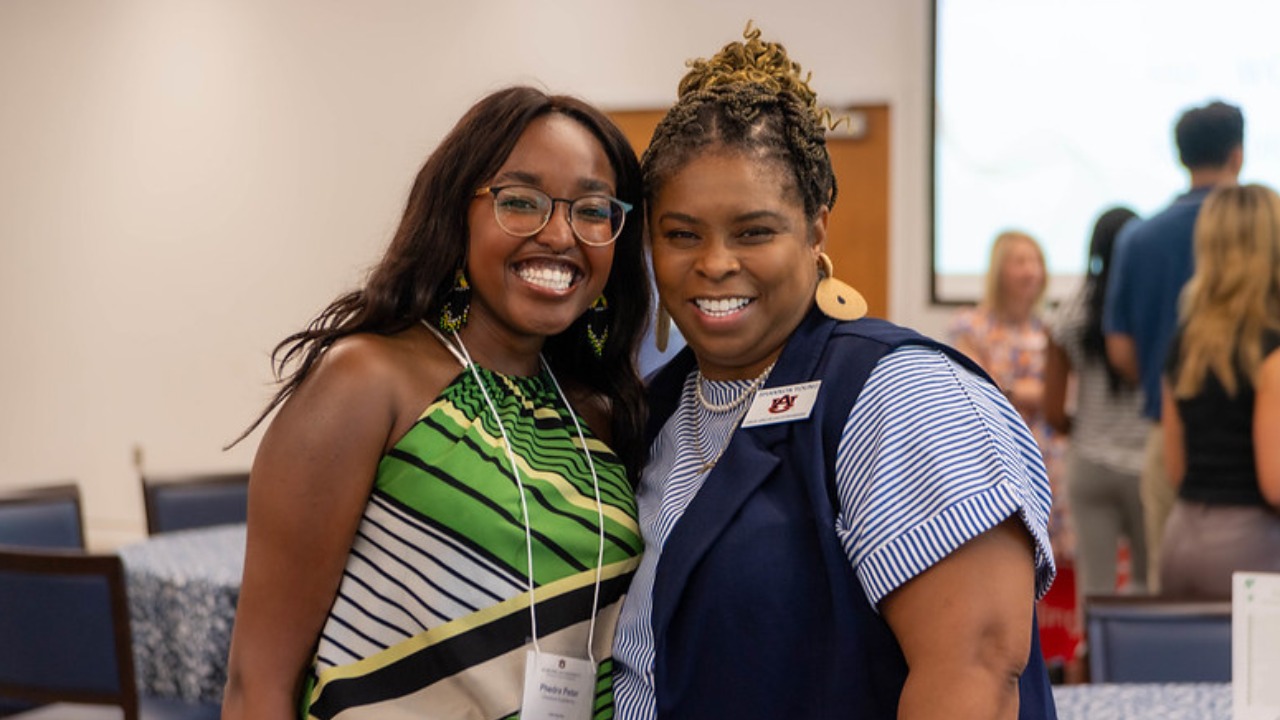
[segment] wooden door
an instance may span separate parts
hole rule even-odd
[[[827,143],[838,185],[837,201],[830,217],[827,251],[833,261],[837,277],[856,288],[865,296],[872,316],[885,317],[888,307],[889,129],[889,108],[884,105],[852,107],[838,112],[837,116],[845,114],[854,119],[851,131],[844,126],[828,135]],[[638,154],[642,154],[665,110],[642,110],[638,111],[616,111],[609,114],[631,141]]]

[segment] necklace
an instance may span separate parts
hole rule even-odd
[[[767,379],[775,363],[771,363],[763,372],[749,383],[736,398],[728,402],[720,404],[709,402],[703,393],[702,384],[705,378],[699,371],[695,380],[695,396],[704,410],[711,413],[723,413],[736,410],[730,424],[735,428],[746,409],[746,400],[754,395],[759,388]],[[694,447],[700,466],[700,472],[705,473],[714,467],[726,450],[732,437],[732,433],[709,460],[703,450],[703,440],[704,434],[698,413],[694,412],[693,422],[694,428]]]
[[[710,402],[705,396],[702,388],[705,378],[698,370],[695,387],[695,395],[700,405],[709,412],[723,413],[732,410],[745,402],[748,397],[752,396],[755,392],[765,381],[776,363],[776,361],[765,368],[763,372],[749,383],[736,398],[726,403],[718,404]]]

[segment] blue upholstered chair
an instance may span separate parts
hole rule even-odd
[[[142,476],[142,481],[148,533],[154,534],[192,528],[223,524],[245,523],[247,516],[249,472],[236,472],[165,476]]]
[[[1231,601],[1189,601],[1147,596],[1089,596],[1085,603],[1085,613],[1090,679],[1094,683],[1159,682],[1231,682]]]
[[[115,555],[92,555],[72,550],[49,550],[0,547],[0,663],[0,699],[41,704],[36,709],[9,716],[5,720],[40,720],[120,717],[122,711],[124,720],[214,720],[221,710],[217,705],[194,705],[175,700],[140,698],[136,684],[124,574],[120,558]]]
[[[27,488],[0,492],[0,545],[31,547],[80,549],[85,548],[80,493],[76,483],[64,483],[42,487]]]

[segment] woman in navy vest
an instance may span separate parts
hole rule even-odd
[[[1053,702],[1035,634],[1034,604],[1055,575],[1045,526],[1051,497],[1037,446],[1016,411],[980,369],[950,349],[885,321],[862,318],[867,306],[858,293],[834,278],[824,245],[836,188],[815,96],[781,45],[762,41],[749,25],[743,42],[731,43],[710,60],[695,61],[642,160],[655,275],[663,306],[689,345],[651,381],[650,458],[637,495],[647,550],[624,608],[615,641],[617,717],[622,718],[1054,718]]]

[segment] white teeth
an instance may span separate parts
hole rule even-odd
[[[563,292],[571,286],[575,273],[574,269],[558,264],[540,264],[526,263],[517,266],[516,273],[524,281],[534,285],[556,291]]]
[[[733,313],[743,308],[751,302],[750,298],[738,297],[734,298],[704,299],[694,300],[700,311],[708,315],[715,317],[722,317]]]

